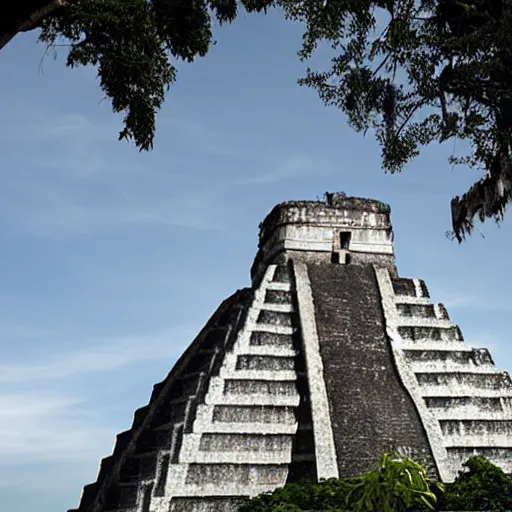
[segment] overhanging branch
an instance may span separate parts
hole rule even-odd
[[[32,2],[33,6],[24,6],[18,7],[18,11],[16,14],[16,7],[12,8],[15,13],[8,16],[12,19],[6,19],[2,24],[2,29],[0,32],[0,50],[4,48],[19,32],[29,31],[37,27],[42,20],[58,9],[66,7],[70,4],[67,0],[43,0],[36,2]]]

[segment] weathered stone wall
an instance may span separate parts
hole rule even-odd
[[[389,215],[389,207],[381,202],[341,196],[329,197],[326,202],[297,202],[283,203],[276,206],[260,226],[258,251],[251,269],[253,283],[258,283],[267,265],[272,263],[293,259],[297,261],[324,261],[328,262],[338,259],[353,264],[361,264],[372,263],[387,267],[392,273],[396,274],[393,247],[393,235]],[[347,258],[344,253],[350,253]]]
[[[384,229],[389,227],[389,206],[378,201],[368,200],[362,200],[358,198],[346,198],[341,201],[330,202],[324,201],[294,201],[277,204],[260,225],[259,247],[263,246],[276,228],[286,224],[313,224],[319,226],[358,226]]]
[[[401,382],[394,365],[387,336],[376,277],[372,266],[330,265],[308,265],[315,307],[315,313],[335,441],[340,477],[355,476],[371,469],[379,455],[399,447],[408,447],[416,459],[423,459],[430,468],[434,465],[428,441],[414,404]]]

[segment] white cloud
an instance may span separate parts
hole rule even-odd
[[[0,460],[8,462],[10,466],[40,461],[75,460],[88,460],[95,457],[100,449],[107,449],[105,445],[107,436],[113,437],[112,429],[101,425],[93,410],[84,409],[84,400],[64,394],[47,391],[26,392],[12,393],[0,395]]]
[[[87,347],[63,354],[59,352],[51,357],[47,357],[41,362],[12,362],[8,364],[0,365],[0,384],[16,384],[27,383],[31,381],[47,383],[53,380],[66,378],[91,373],[112,371],[142,361],[158,360],[166,357],[170,359],[179,355],[180,351],[193,339],[193,330],[184,328],[152,336],[112,339],[103,339],[85,340],[80,344]],[[0,394],[0,405],[3,398]]]
[[[55,464],[56,469],[65,463],[82,463],[96,461],[110,453],[114,437],[122,427],[112,424],[111,404],[99,400],[91,401],[87,388],[75,384],[74,378],[86,375],[93,382],[97,372],[112,372],[145,361],[169,360],[169,368],[192,339],[192,328],[182,328],[152,336],[140,337],[85,340],[82,348],[65,353],[44,351],[39,357],[45,357],[39,362],[25,362],[21,360],[0,366],[0,461],[0,476],[9,467],[42,463]],[[118,424],[129,425],[130,418],[121,418]],[[123,393],[119,390],[108,396],[116,400],[115,393]]]

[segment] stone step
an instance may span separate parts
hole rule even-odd
[[[503,414],[505,410],[503,401],[498,397],[486,397],[464,396],[457,397],[450,396],[446,397],[440,397],[424,398],[426,406],[435,414],[437,418],[457,414],[491,414],[498,413]]]
[[[511,397],[512,393],[509,389],[505,387],[497,389],[481,388],[469,385],[455,385],[447,386],[442,385],[429,387],[424,385],[420,390],[421,396],[425,398],[454,397],[464,397],[468,396],[484,398],[487,397],[498,397],[502,399],[507,399]]]
[[[287,346],[271,345],[266,346],[258,345],[249,345],[242,347],[241,346],[237,352],[240,355],[265,356],[279,357],[282,358],[284,357],[293,358],[297,357],[297,352],[292,345]]]
[[[182,497],[187,498],[191,498],[195,497],[199,498],[210,497],[230,497],[238,495],[241,496],[254,496],[270,492],[276,489],[274,488],[284,486],[286,482],[277,485],[272,483],[268,484],[260,484],[242,485],[227,482],[225,485],[214,484],[194,485],[188,484],[181,487],[173,492],[173,499]]]
[[[427,374],[432,373],[437,374],[442,373],[465,374],[469,373],[474,374],[482,374],[499,373],[491,362],[477,366],[470,363],[453,362],[447,361],[431,360],[433,361],[408,361],[413,372],[419,374]]]
[[[192,431],[199,433],[207,432],[228,433],[237,433],[237,429],[240,429],[238,433],[295,433],[296,425],[295,408],[287,406],[254,406],[222,405],[216,406],[200,404],[197,409]]]
[[[284,314],[290,314],[296,311],[291,303],[266,303],[266,302],[257,308],[262,312],[272,312]]]
[[[275,333],[259,331],[253,331],[251,334],[249,343],[251,347],[264,347],[268,348],[273,347],[280,347],[289,349],[293,349],[293,340],[291,332],[287,334],[279,333]]]
[[[512,419],[501,420],[483,419],[471,419],[469,420],[440,420],[439,422],[443,435],[449,437],[453,436],[462,438],[466,437],[477,436],[482,440],[483,437],[488,438],[495,438],[499,436],[509,440],[504,444],[512,447]]]
[[[297,430],[297,422],[290,424],[282,424],[276,423],[272,424],[259,422],[247,423],[238,423],[234,422],[226,423],[215,422],[217,423],[212,423],[201,425],[201,432],[206,433],[244,434],[266,434],[270,433],[275,434],[283,434],[294,435]],[[197,432],[199,427],[194,424],[194,432]]]
[[[436,310],[433,304],[416,304],[400,303],[395,305],[398,313],[401,318],[413,318],[418,320],[421,319],[437,319]]]
[[[418,341],[410,340],[403,340],[403,342],[397,345],[396,342],[394,345],[404,352],[409,351],[448,351],[467,352],[471,352],[475,349],[462,341],[452,341],[434,340],[428,341],[422,340]]]
[[[246,452],[282,452],[291,449],[293,439],[292,436],[279,434],[277,435],[270,434],[266,435],[256,434],[201,434],[199,438],[199,451],[210,452],[233,452],[237,451]]]
[[[275,334],[292,335],[295,331],[294,327],[283,325],[279,325],[262,323],[258,323],[252,328],[253,333],[256,332],[262,332],[266,333]]]
[[[265,305],[272,304],[292,304],[293,298],[292,293],[289,291],[283,290],[267,289],[265,294],[264,301]]]
[[[220,369],[219,376],[224,379],[251,380],[264,380],[273,381],[296,380],[298,373],[294,370],[234,370],[224,367]]]
[[[421,325],[413,326],[410,325],[406,326],[401,325],[397,327],[397,330],[404,342],[411,341],[427,341],[431,342],[440,341],[463,341],[459,328],[452,324],[443,327],[435,326],[433,327]]]
[[[279,463],[286,464],[290,462],[293,442],[293,436],[289,434],[248,434],[232,433],[228,434],[222,433],[207,433],[205,434],[188,434],[185,438],[183,448],[183,456],[187,458],[179,461],[191,462],[220,463],[239,463],[270,464]],[[191,460],[195,457],[200,457],[196,460]]]
[[[405,327],[412,328],[437,329],[444,330],[448,329],[452,329],[456,326],[450,320],[434,318],[412,317],[403,316],[399,316],[397,320],[397,325],[399,330]]]
[[[228,405],[247,406],[279,406],[298,407],[300,402],[300,397],[298,394],[292,395],[266,395],[248,394],[240,395],[230,394],[232,395],[207,396],[205,400],[205,404],[210,405]]]
[[[220,498],[212,496],[204,496],[206,497],[190,498],[172,498],[169,512],[237,512],[238,508],[237,504],[240,502],[241,496],[233,497]]]
[[[286,357],[282,357],[273,355],[257,355],[246,354],[242,355],[238,355],[236,362],[236,370],[278,371],[293,371],[295,368],[295,355]]]
[[[265,288],[267,290],[272,290],[285,291],[290,292],[291,288],[291,284],[287,282],[280,282],[272,281],[267,284]]]
[[[414,350],[410,351],[402,349],[409,362],[443,361],[447,361],[455,363],[480,365],[479,364],[493,363],[489,353],[486,349],[478,350],[454,350],[450,351],[446,350],[437,350],[437,347],[430,350],[421,351],[419,350]]]
[[[252,423],[283,424],[295,424],[295,419],[294,407],[270,406],[228,406],[221,405],[213,407],[213,423],[220,423],[232,422],[237,423]]]
[[[292,327],[292,317],[290,312],[275,311],[268,309],[260,309],[256,322],[260,325],[269,325],[283,327]]]
[[[276,451],[271,453],[267,452],[245,452],[241,451],[227,452],[199,452],[194,454],[189,457],[185,454],[180,454],[179,463],[210,464],[251,464],[258,465],[281,464],[290,464],[292,459],[291,454],[291,449],[282,452]]]
[[[179,463],[245,463],[258,464],[289,463],[291,459],[293,436],[278,434],[241,434],[237,433],[227,434],[212,433],[202,434],[191,433],[184,436],[183,444],[179,459]]]
[[[288,464],[189,464],[185,482],[185,487],[191,486],[199,486],[205,490],[207,494],[216,495],[233,495],[233,488],[239,487],[242,495],[244,487],[257,487],[262,486],[268,489],[283,485],[286,481],[288,470]],[[218,492],[208,492],[208,486],[217,486]]]
[[[429,394],[437,387],[443,387],[452,388],[455,393],[447,393],[447,396],[452,396],[464,386],[467,395],[472,396],[474,392],[467,392],[468,389],[508,390],[512,394],[512,381],[508,373],[495,371],[494,372],[484,371],[478,372],[472,371],[470,372],[440,372],[416,373],[416,378],[420,386],[429,388],[427,396],[433,396]]]
[[[424,297],[408,296],[402,295],[400,296],[395,296],[395,305],[401,304],[424,305],[428,305],[432,304],[432,301],[428,298]]]
[[[235,378],[223,380],[219,379],[219,383],[223,394],[229,396],[233,395],[266,396],[290,396],[294,397],[298,394],[296,380],[273,381],[263,380],[239,380]],[[211,381],[214,385],[216,377],[214,377]]]
[[[484,349],[472,350],[451,350],[453,351],[432,349],[423,351],[417,350],[408,350],[400,347],[408,362],[413,365],[414,371],[420,371],[421,365],[431,365],[432,368],[439,367],[439,371],[450,371],[451,368],[456,369],[467,369],[467,371],[473,371],[468,368],[484,368],[491,372],[495,369],[493,361],[488,351]],[[445,364],[446,369],[442,369]]]
[[[482,435],[474,435],[465,434],[461,435],[455,435],[445,436],[443,439],[443,444],[445,448],[454,447],[477,448],[481,447],[483,445],[488,448],[508,448],[512,451],[512,442],[509,435],[505,434],[500,435],[496,434]]]
[[[509,411],[497,411],[493,412],[481,411],[477,411],[468,408],[467,410],[458,410],[452,411],[448,410],[446,411],[432,410],[435,416],[438,421],[477,421],[481,420],[504,421],[512,420],[512,413]]]
[[[293,439],[293,435],[279,434],[245,434],[233,433],[227,434],[211,433],[201,434],[191,433],[185,435],[183,439],[182,452],[180,458],[180,462],[182,462],[182,456],[189,459],[195,454],[200,452],[207,453],[232,453],[236,452],[249,453],[270,453],[291,451]]]
[[[416,287],[413,279],[405,278],[399,278],[397,279],[392,279],[392,285],[395,295],[400,296],[410,296],[414,297],[418,296]]]

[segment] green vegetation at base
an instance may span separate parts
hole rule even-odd
[[[329,479],[316,482],[292,483],[276,490],[245,501],[239,506],[239,512],[310,512],[314,511],[347,512],[398,512],[428,510],[473,511],[512,511],[512,476],[504,473],[501,469],[482,457],[472,457],[464,465],[466,470],[461,472],[454,482],[445,485],[429,480],[426,470],[419,464],[406,456],[397,454],[384,454],[375,469],[359,477],[346,479]]]

